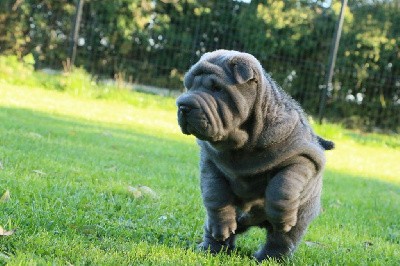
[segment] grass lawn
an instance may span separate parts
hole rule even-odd
[[[176,122],[174,99],[131,92],[127,97],[111,97],[104,99],[90,95],[80,95],[32,86],[14,85],[0,79],[0,197],[8,191],[0,202],[0,225],[4,232],[11,232],[11,236],[0,236],[0,265],[83,265],[256,265],[250,256],[264,240],[264,231],[254,228],[239,239],[237,252],[231,256],[223,255],[213,256],[196,252],[194,249],[201,239],[205,213],[201,200],[198,173],[198,149],[193,138],[181,134]],[[400,265],[400,137],[365,134],[347,131],[336,125],[315,126],[318,133],[336,142],[336,149],[327,153],[328,161],[324,182],[323,201],[324,211],[313,223],[294,257],[287,261],[288,265]],[[138,195],[138,185],[150,187],[154,193]]]

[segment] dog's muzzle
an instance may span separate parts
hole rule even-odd
[[[182,133],[189,135],[191,134],[195,135],[198,139],[209,139],[212,133],[211,130],[207,115],[201,105],[201,100],[198,95],[189,93],[185,93],[178,98],[176,103],[178,108],[178,122],[181,128]]]
[[[190,130],[190,124],[191,116],[193,116],[193,110],[198,108],[199,107],[193,99],[187,94],[183,94],[178,98],[176,102],[178,109],[178,122],[181,128],[182,133],[189,135],[194,133]]]
[[[178,122],[181,128],[182,132],[183,133],[188,135],[192,134],[188,131],[188,116],[191,111],[194,108],[190,106],[182,104],[178,104]]]

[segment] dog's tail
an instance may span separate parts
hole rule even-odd
[[[322,137],[318,136],[317,137],[318,143],[326,150],[331,150],[335,148],[335,143],[331,141],[323,139]]]

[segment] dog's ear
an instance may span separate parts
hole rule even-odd
[[[232,72],[236,81],[239,83],[237,84],[243,84],[254,78],[254,71],[252,67],[247,63],[239,58],[236,58],[231,61]]]

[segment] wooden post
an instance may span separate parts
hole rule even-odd
[[[82,12],[84,3],[84,0],[78,0],[76,7],[75,19],[74,20],[73,30],[71,35],[70,44],[69,57],[71,66],[74,66],[75,62],[77,46],[79,34],[80,24],[82,16]]]
[[[337,59],[337,54],[339,43],[341,36],[344,19],[344,13],[347,6],[347,0],[342,0],[342,4],[341,8],[338,22],[337,22],[332,42],[328,66],[328,70],[325,81],[325,86],[323,90],[320,102],[319,113],[319,122],[321,125],[324,116],[327,94],[329,90],[332,86],[332,80],[334,72],[336,57]]]

